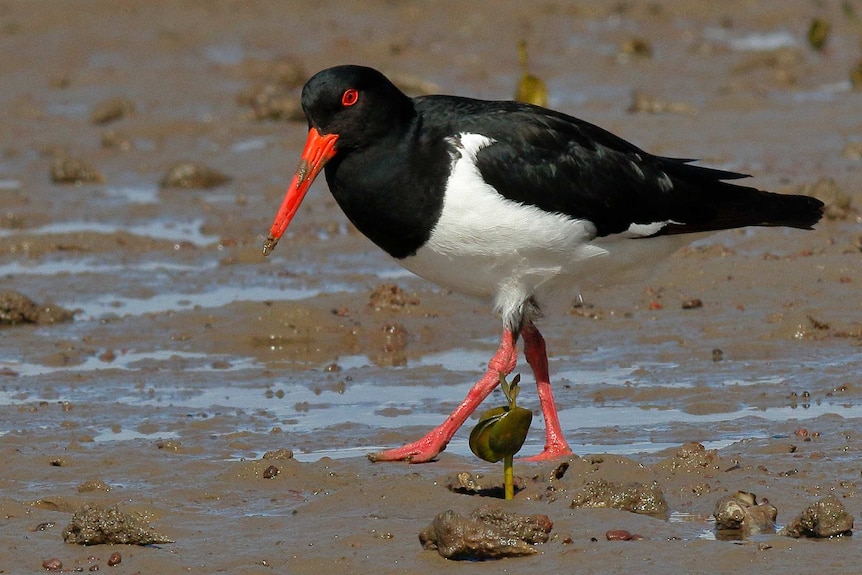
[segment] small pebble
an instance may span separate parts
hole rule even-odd
[[[104,183],[104,178],[102,174],[82,160],[73,158],[63,157],[57,157],[52,162],[50,169],[51,178],[54,183],[65,184],[100,183]]]
[[[682,303],[682,309],[688,310],[689,309],[694,309],[703,308],[703,301],[697,298],[692,298],[694,299],[687,300]]]
[[[63,566],[62,562],[57,558],[52,558],[43,561],[42,566],[45,570],[50,571],[58,571],[62,570]]]
[[[216,187],[231,181],[230,177],[218,171],[200,163],[192,162],[180,162],[170,167],[160,181],[160,188],[208,189]]]
[[[132,144],[128,137],[121,133],[109,129],[103,132],[100,137],[100,142],[102,147],[108,149],[117,149],[123,151],[127,151],[132,148]]]
[[[91,112],[90,121],[95,124],[106,124],[118,120],[135,111],[134,103],[127,99],[119,97],[112,97],[97,104]]]
[[[240,105],[250,107],[252,111],[251,118],[259,121],[266,120],[305,122],[305,116],[301,106],[301,99],[295,94],[291,93],[282,86],[275,84],[267,83],[246,90],[237,96],[237,100]]]
[[[114,552],[108,557],[107,565],[111,567],[115,566],[121,563],[122,559],[120,552]]]
[[[823,50],[828,40],[830,34],[831,26],[829,22],[820,18],[814,18],[810,23],[807,36],[809,44],[814,50],[819,51]]]
[[[33,531],[45,531],[54,527],[56,523],[52,522],[44,522],[35,526],[32,530]]]
[[[180,451],[181,447],[181,442],[177,440],[158,440],[156,443],[157,448],[161,450],[167,451],[176,452]]]
[[[651,58],[652,57],[653,51],[649,42],[645,39],[637,37],[626,39],[621,45],[619,51],[619,56]]]
[[[264,470],[263,475],[263,479],[272,479],[276,477],[279,473],[279,469],[274,465],[270,465]]]

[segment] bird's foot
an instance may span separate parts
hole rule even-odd
[[[573,452],[566,442],[556,443],[545,446],[544,450],[541,453],[531,456],[519,458],[520,461],[530,462],[547,461],[559,458],[573,455]]]
[[[398,448],[394,448],[380,452],[367,454],[368,459],[373,462],[392,461],[404,461],[410,463],[424,463],[432,461],[438,454],[444,450],[446,446],[445,442],[441,443],[441,439],[432,432],[421,439]]]

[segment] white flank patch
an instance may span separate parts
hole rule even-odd
[[[591,222],[573,219],[565,215],[546,212],[534,206],[526,205],[506,199],[483,180],[475,162],[479,150],[494,143],[493,139],[477,134],[463,133],[451,141],[458,151],[454,156],[441,216],[428,241],[415,255],[400,261],[407,269],[435,283],[462,293],[493,298],[495,306],[506,321],[514,318],[525,301],[539,290],[550,289],[552,281],[561,276],[577,275],[579,263],[607,253],[605,249],[588,243],[595,237],[596,228]]]

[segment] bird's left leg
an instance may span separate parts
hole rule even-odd
[[[524,459],[528,461],[537,461],[550,459],[573,454],[563,435],[549,379],[548,363],[544,339],[532,321],[527,321],[522,329],[521,334],[523,336],[525,357],[533,372],[536,380],[538,395],[545,422],[546,432],[545,447],[541,453]]]
[[[489,362],[487,372],[471,389],[460,405],[449,415],[445,421],[418,440],[401,447],[367,455],[371,461],[407,461],[411,463],[420,463],[430,461],[443,451],[454,434],[481,403],[499,384],[501,375],[508,375],[514,370],[517,359],[515,344],[515,335],[511,329],[505,329],[502,335],[500,345],[496,353]]]

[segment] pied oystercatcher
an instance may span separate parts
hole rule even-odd
[[[315,177],[323,168],[330,191],[349,219],[360,231],[410,271],[448,289],[489,299],[505,324],[500,345],[483,376],[449,417],[418,441],[369,456],[373,461],[396,460],[423,462],[433,459],[481,402],[516,365],[516,341],[523,336],[525,357],[535,376],[546,429],[545,449],[532,459],[546,459],[572,453],[563,436],[551,390],[545,344],[535,323],[545,296],[596,276],[604,284],[619,272],[648,265],[693,239],[685,234],[751,226],[786,226],[809,230],[822,216],[823,203],[811,197],[777,194],[725,182],[747,176],[738,173],[691,165],[692,160],[656,156],[588,122],[545,108],[509,101],[488,101],[444,95],[408,97],[379,72],[369,67],[346,65],[326,69],[313,76],[303,88],[301,103],[310,127],[298,167],[264,245],[264,254],[270,253],[287,228]]]

